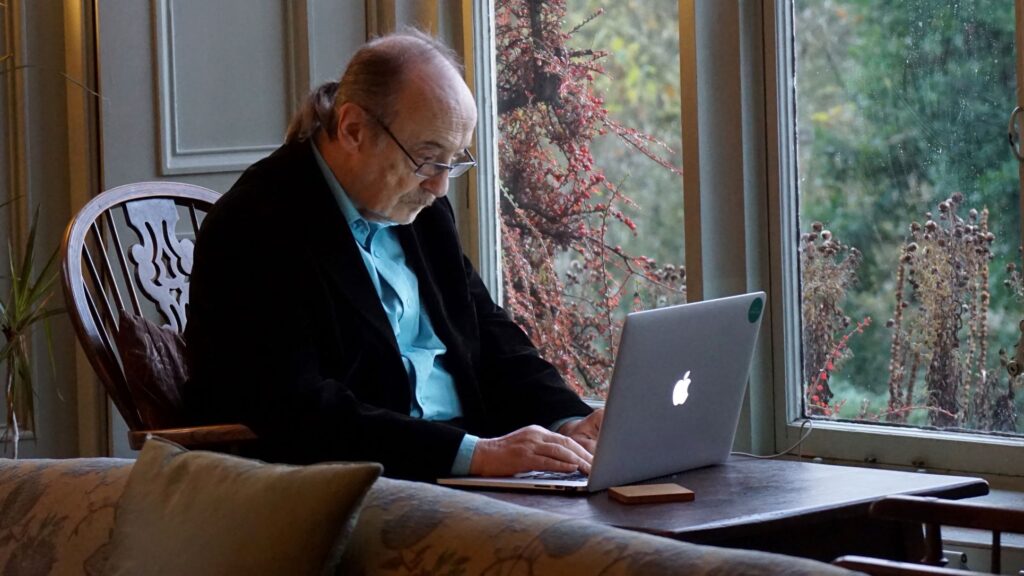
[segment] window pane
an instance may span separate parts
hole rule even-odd
[[[794,7],[798,149],[803,342],[803,410],[807,416],[956,430],[1016,433],[1019,405],[1000,350],[1013,351],[1023,310],[1017,278],[1006,267],[1019,264],[1020,222],[1018,166],[1006,142],[1007,119],[1016,102],[1014,0],[872,2],[860,0],[795,0]]]
[[[496,21],[503,270],[506,298],[505,307],[573,386],[584,393],[601,395],[608,383],[623,318],[631,310],[684,302],[682,181],[677,167],[681,166],[678,16],[677,0],[607,2],[591,0],[545,2],[498,0]]]

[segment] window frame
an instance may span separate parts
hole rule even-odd
[[[779,208],[773,216],[772,261],[778,264],[771,291],[783,302],[782,333],[774,335],[779,352],[777,359],[781,369],[776,371],[775,394],[780,400],[775,407],[776,450],[781,450],[798,441],[804,419],[800,412],[802,375],[800,325],[797,204],[795,87],[787,80],[793,77],[794,56],[792,43],[787,40],[793,35],[792,0],[766,0],[764,12],[765,41],[763,46],[768,110],[776,116],[766,127],[773,133],[767,140],[771,160],[768,165],[770,205]],[[812,433],[802,445],[803,454],[830,459],[946,471],[1013,476],[1024,476],[1024,462],[1019,457],[1024,439],[895,427],[814,420]],[[1023,0],[1015,0],[1017,15],[1017,39],[1021,47]],[[1022,59],[1018,50],[1018,79],[1022,79]],[[1018,105],[1022,93],[1018,85]]]
[[[800,439],[805,420],[800,412],[801,332],[799,285],[795,111],[794,87],[784,80],[793,76],[793,46],[786,40],[792,35],[792,0],[764,0],[760,2],[720,2],[716,0],[679,0],[683,137],[683,159],[687,288],[691,301],[763,289],[769,296],[734,448],[764,454],[785,450]],[[813,420],[813,431],[802,444],[800,454],[845,462],[981,474],[1024,476],[1024,460],[1018,458],[1023,439]],[[500,224],[498,218],[497,125],[494,86],[493,0],[475,3],[466,43],[468,60],[478,74],[466,71],[478,98],[477,154],[480,164],[475,183],[476,210],[470,215],[476,247],[472,254],[488,287],[499,303],[501,291]],[[1019,45],[1024,47],[1024,0],[1016,0]],[[1018,57],[1018,78],[1024,78],[1024,58]]]

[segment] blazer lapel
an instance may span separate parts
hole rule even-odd
[[[302,164],[298,172],[304,175],[304,182],[299,189],[309,195],[306,202],[297,203],[309,208],[302,216],[308,224],[305,228],[309,236],[309,248],[334,290],[352,303],[373,330],[374,335],[387,344],[398,354],[398,345],[376,290],[373,285],[352,233],[314,158],[311,150],[307,148],[301,159]]]

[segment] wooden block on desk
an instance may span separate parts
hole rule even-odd
[[[651,484],[614,487],[609,488],[609,497],[617,501],[628,504],[694,501],[695,495],[693,491],[673,483]]]

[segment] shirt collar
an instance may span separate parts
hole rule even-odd
[[[380,222],[368,220],[362,216],[352,200],[342,187],[319,151],[315,143],[311,137],[310,142],[318,165],[334,197],[357,241],[363,246],[368,248],[373,238],[379,230],[397,224],[392,222]]]

